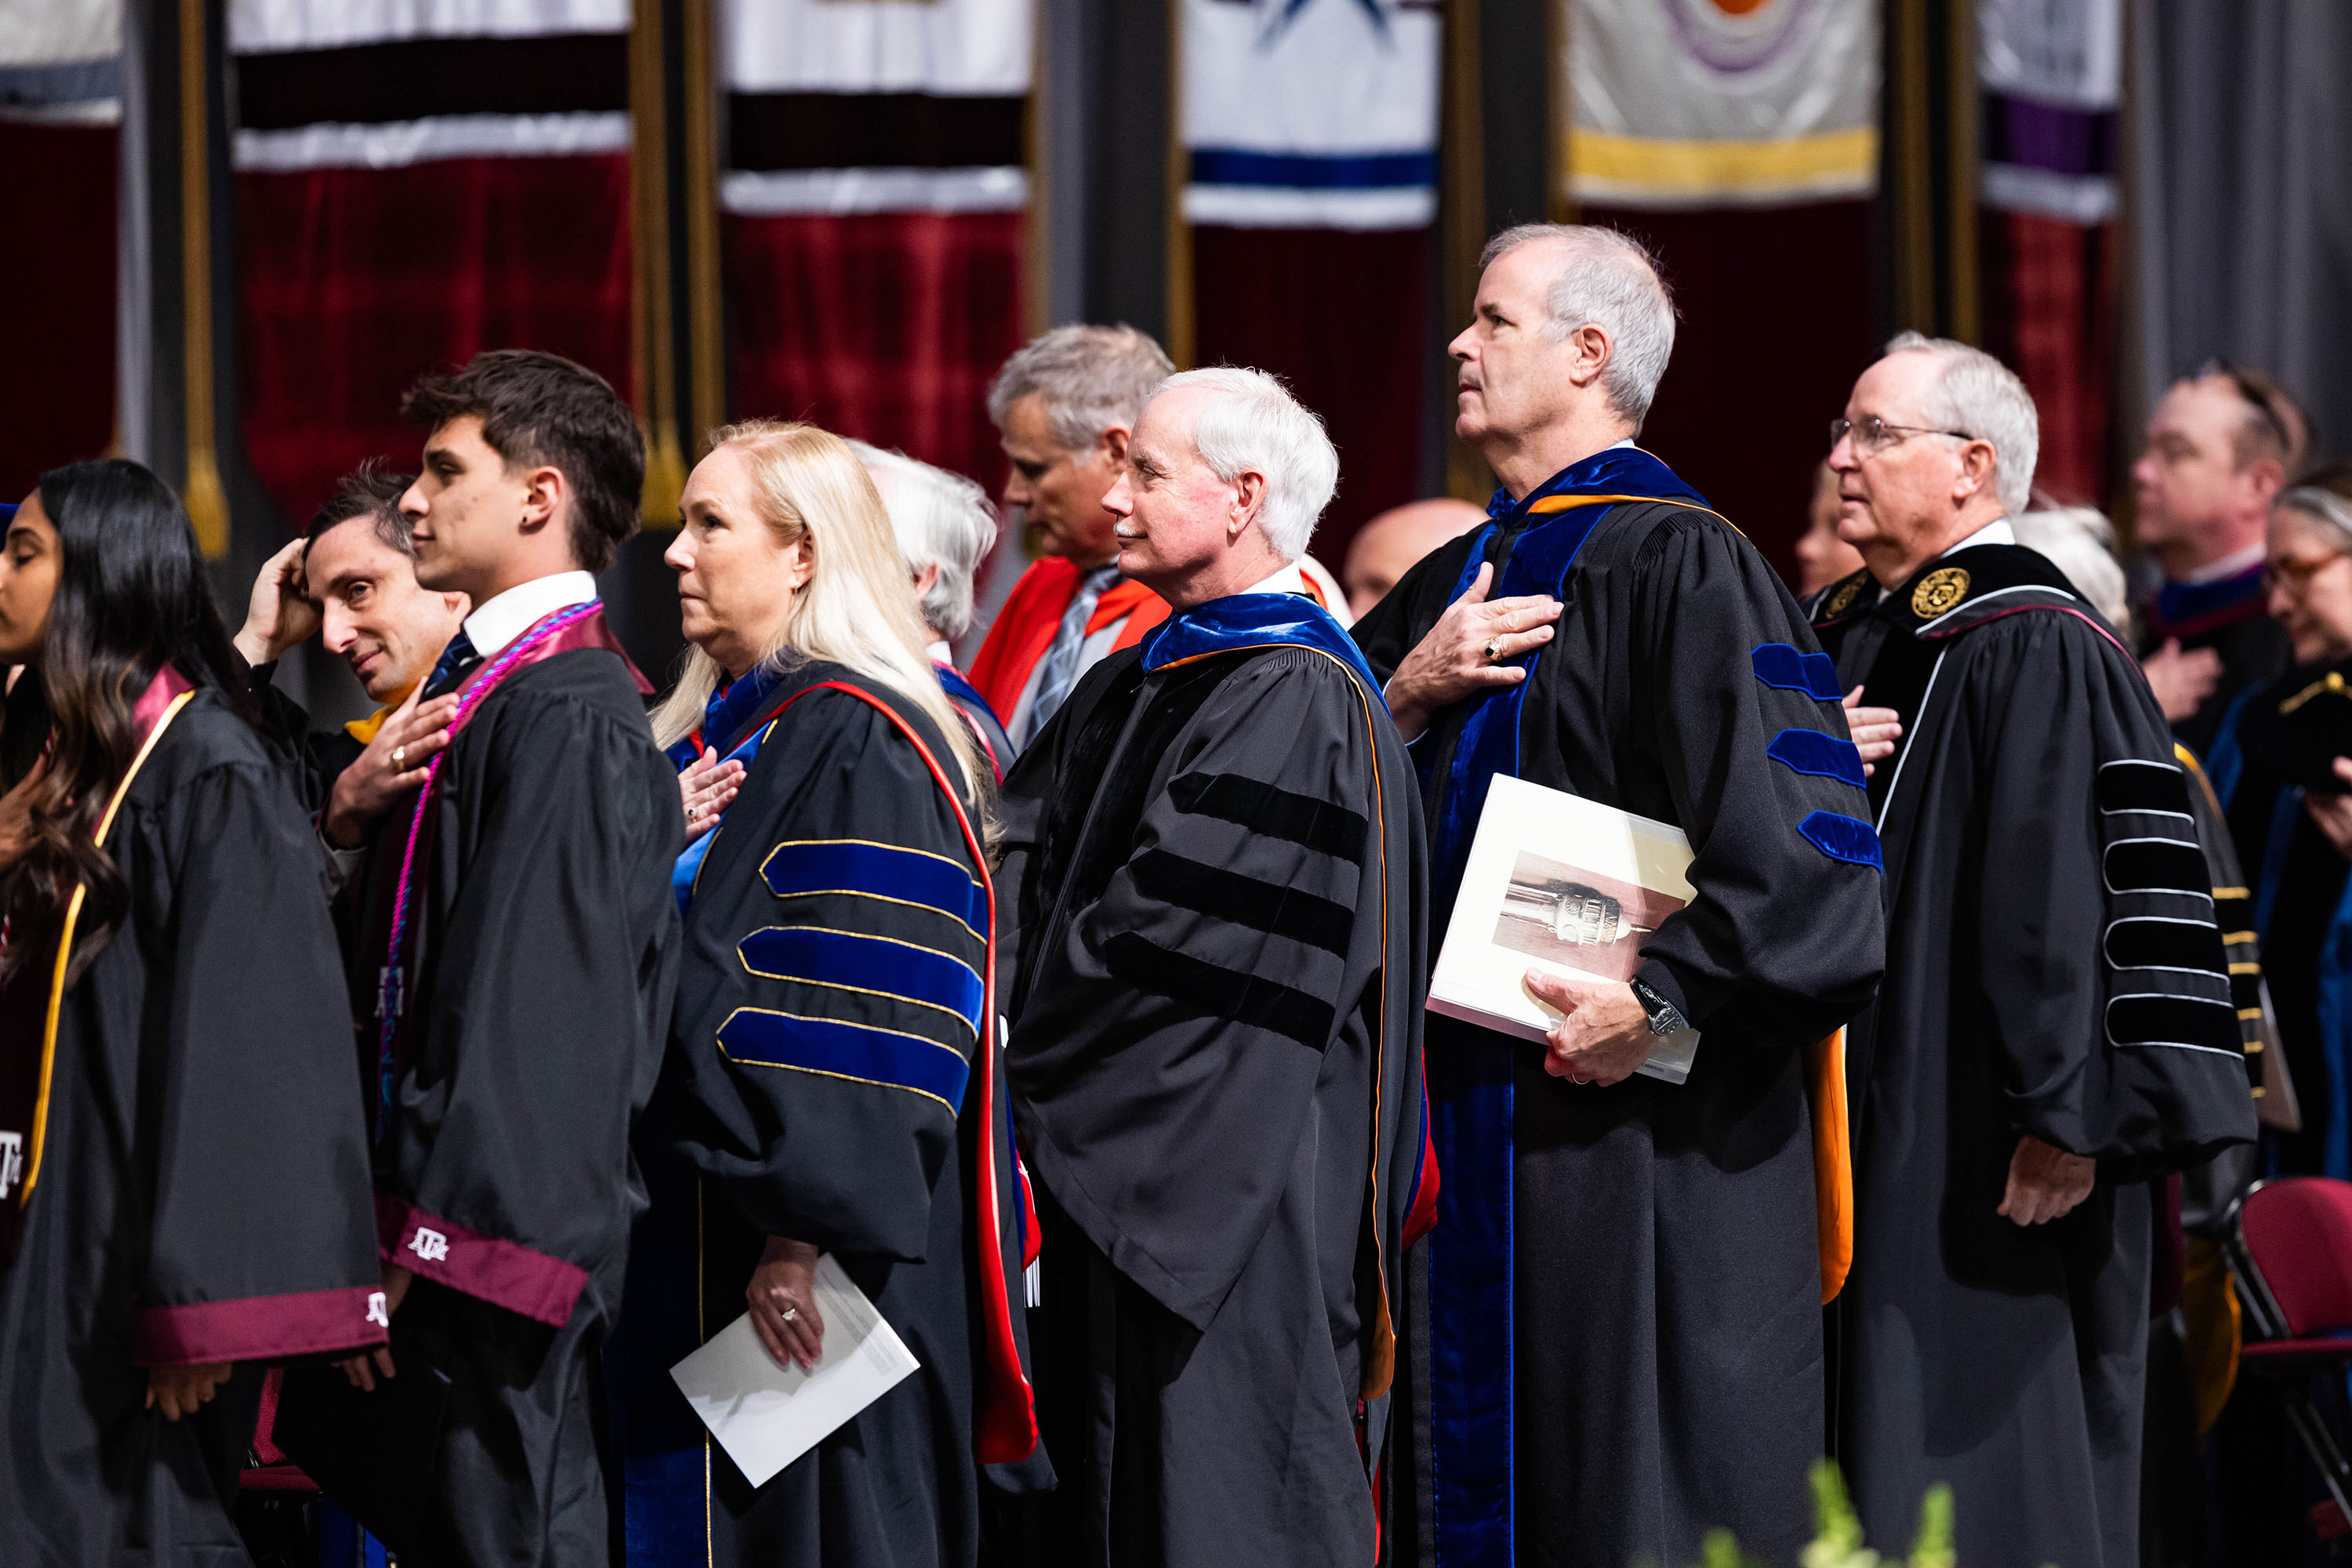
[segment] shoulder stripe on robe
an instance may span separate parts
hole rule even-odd
[[[1244,1024],[1281,1035],[1321,1054],[1328,1047],[1336,1017],[1332,1006],[1323,999],[1256,975],[1247,974],[1160,947],[1136,932],[1118,932],[1103,944],[1103,961],[1112,974],[1142,991],[1162,997],[1205,1018]]]
[[[763,978],[894,998],[956,1016],[977,1036],[982,1025],[984,987],[981,973],[956,955],[898,939],[807,926],[762,927],[738,943],[739,955],[749,973]]]
[[[1170,781],[1169,794],[1177,809],[1189,815],[1214,816],[1329,856],[1360,863],[1370,829],[1366,816],[1328,800],[1290,792],[1270,784],[1233,773],[1187,773]]]
[[[733,1012],[717,1031],[718,1043],[730,1060],[744,1064],[790,1068],[906,1090],[940,1101],[952,1113],[959,1113],[969,1074],[969,1061],[953,1049],[929,1037],[876,1026],[744,1006]]]
[[[1209,917],[1300,942],[1345,958],[1356,920],[1349,907],[1326,898],[1155,848],[1133,859],[1129,868],[1138,891],[1149,898],[1184,908]]]
[[[772,894],[781,899],[834,894],[934,910],[983,940],[987,921],[986,893],[961,862],[927,851],[865,840],[787,840],[774,847],[759,871]]]

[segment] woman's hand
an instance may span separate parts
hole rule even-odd
[[[233,1367],[230,1363],[215,1363],[150,1368],[144,1406],[149,1409],[160,1408],[167,1420],[176,1421],[184,1415],[194,1415],[201,1405],[213,1401],[220,1384],[227,1379]]]
[[[821,1354],[824,1324],[814,1302],[814,1275],[820,1253],[815,1246],[785,1238],[771,1237],[745,1292],[753,1329],[778,1366],[813,1368]]]
[[[737,795],[746,771],[741,763],[731,760],[721,762],[714,749],[706,748],[701,756],[678,775],[688,844],[715,827],[720,815]]]
[[[2308,815],[2340,856],[2352,859],[2352,795],[2305,793],[2305,808]],[[2333,768],[2337,778],[2352,788],[2352,759],[2338,757],[2334,760]]]

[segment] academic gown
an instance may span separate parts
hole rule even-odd
[[[1007,1057],[1018,1127],[1045,1227],[1038,1328],[1040,1417],[1060,1485],[1047,1505],[1045,1561],[1075,1567],[1369,1564],[1375,1552],[1376,1503],[1367,1467],[1381,1456],[1404,1279],[1403,1226],[1424,1145],[1419,1065],[1425,858],[1406,759],[1370,673],[1334,621],[1304,596],[1260,594],[1221,599],[1182,613],[1090,671],[1007,778],[1000,906],[1016,928],[1018,976]]]
[[[1025,1375],[1021,1280],[1025,1225],[990,1002],[991,901],[974,801],[942,736],[920,710],[837,665],[814,661],[746,677],[713,703],[702,734],[748,772],[719,825],[678,859],[675,887],[687,913],[678,1002],[663,1081],[639,1136],[655,1199],[632,1264],[628,1310],[615,1356],[627,1484],[628,1559],[634,1568],[713,1563],[877,1568],[972,1564],[979,1550],[979,1463],[1024,1459],[1036,1445]],[[744,1291],[770,1234],[811,1242],[835,1257],[918,1358],[918,1370],[756,1489],[687,1406],[667,1369],[745,1313]]]
[[[677,957],[677,916],[669,877],[683,835],[676,773],[650,736],[638,678],[591,604],[548,616],[488,661],[470,662],[428,696],[456,689],[464,707],[427,799],[427,837],[409,854],[415,806],[404,806],[381,826],[353,891],[362,911],[351,984],[378,1127],[374,1163],[380,1252],[416,1276],[392,1329],[402,1377],[426,1364],[451,1384],[419,1507],[404,1530],[360,1515],[395,1551],[437,1559],[571,1565],[604,1560],[608,1533],[601,1467],[601,1351],[620,1304],[629,1227],[646,1202],[628,1137],[659,1070]],[[399,978],[384,974],[394,919],[404,922]],[[390,1415],[368,1437],[392,1441]]]
[[[2044,558],[2016,545],[1983,544],[1940,556],[1881,601],[1866,572],[1822,591],[1816,626],[1843,685],[1903,716],[1901,749],[1876,765],[1870,790],[1885,856],[1889,969],[1874,1010],[1850,1033],[1856,1155],[1856,1260],[1836,1313],[1840,1335],[1838,1447],[1870,1540],[1906,1541],[1930,1483],[1954,1487],[1959,1560],[1982,1568],[2136,1568],[2151,1237],[2149,1177],[2192,1164],[2255,1131],[2248,1070],[2209,873],[2170,734],[2135,660]],[[2093,1196],[2063,1220],[2022,1228],[1996,1214],[2021,1134],[2100,1162]]]
[[[2173,728],[2177,736],[2202,757],[2211,751],[2226,712],[2250,688],[2263,685],[2284,671],[2294,660],[2285,629],[2267,614],[2267,593],[2261,563],[2233,576],[2205,584],[2166,583],[2140,610],[2142,658],[2160,648],[2167,640],[2177,639],[2185,652],[2210,648],[2221,659],[2220,679],[2193,713]]]
[[[170,720],[131,777],[103,843],[128,888],[129,909],[111,939],[64,994],[57,1020],[37,1167],[21,1127],[0,1131],[0,1199],[12,1208],[29,1182],[15,1257],[0,1272],[0,1559],[11,1563],[246,1563],[232,1514],[260,1367],[242,1369],[214,1403],[175,1423],[143,1408],[148,1367],[343,1353],[384,1339],[369,1309],[378,1286],[364,1127],[352,1072],[341,975],[310,832],[281,769],[248,725],[210,691],[198,692]],[[53,970],[45,963],[1,995],[2,1057],[40,1049]],[[11,912],[14,941],[39,923]]]
[[[1817,1198],[1808,1051],[1866,1003],[1883,963],[1876,851],[1842,711],[1799,609],[1757,551],[1650,453],[1619,447],[1578,462],[1516,503],[1498,492],[1491,522],[1422,561],[1354,629],[1372,666],[1385,679],[1489,562],[1497,569],[1490,597],[1549,593],[1565,605],[1553,639],[1520,659],[1528,679],[1442,710],[1413,745],[1433,839],[1433,936],[1444,932],[1490,780],[1503,773],[1680,827],[1692,841],[1694,900],[1646,941],[1638,974],[1702,1033],[1694,1071],[1681,1086],[1637,1076],[1604,1089],[1549,1077],[1541,1047],[1442,1016],[1429,1018],[1427,1058],[1440,1188],[1429,1259],[1430,1401],[1410,1429],[1419,1449],[1394,1531],[1402,1562],[1621,1568],[1634,1558],[1693,1562],[1706,1529],[1729,1526],[1748,1549],[1779,1560],[1810,1537],[1805,1468],[1822,1450],[1822,1230]]]

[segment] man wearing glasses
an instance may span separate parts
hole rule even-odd
[[[1990,1567],[2136,1563],[2151,1238],[2149,1180],[2254,1136],[2252,1098],[2209,872],[2164,720],[2131,654],[2047,559],[2016,543],[2007,518],[2025,510],[2038,448],[2037,410],[2019,378],[1980,350],[1906,332],[1861,377],[1832,432],[1842,537],[1860,551],[1866,568],[1814,597],[1813,626],[1843,685],[1901,715],[1901,742],[1867,784],[1884,854],[1888,963],[1874,1008],[1851,1029],[1856,1208],[1853,1267],[1836,1309],[1836,1452],[1849,1468],[1867,1532],[1897,1539],[1935,1480],[1954,1486],[1960,1560]]]
[[[2170,387],[2148,422],[2146,449],[2132,468],[2137,503],[2136,539],[2163,571],[2162,584],[2139,609],[2141,652],[2148,679],[2178,736],[2200,754],[2209,750],[2230,702],[2248,685],[2271,679],[2291,662],[2286,634],[2266,613],[2262,573],[2266,523],[2273,499],[2302,465],[2307,427],[2301,411],[2283,389],[2263,374],[2213,360]]]

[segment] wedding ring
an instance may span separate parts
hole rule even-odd
[[[393,759],[396,771],[404,771],[404,744],[395,746],[393,755]]]
[[[782,1321],[789,1323],[794,1321],[799,1314],[797,1306],[789,1306],[782,1310],[780,1315]]]

